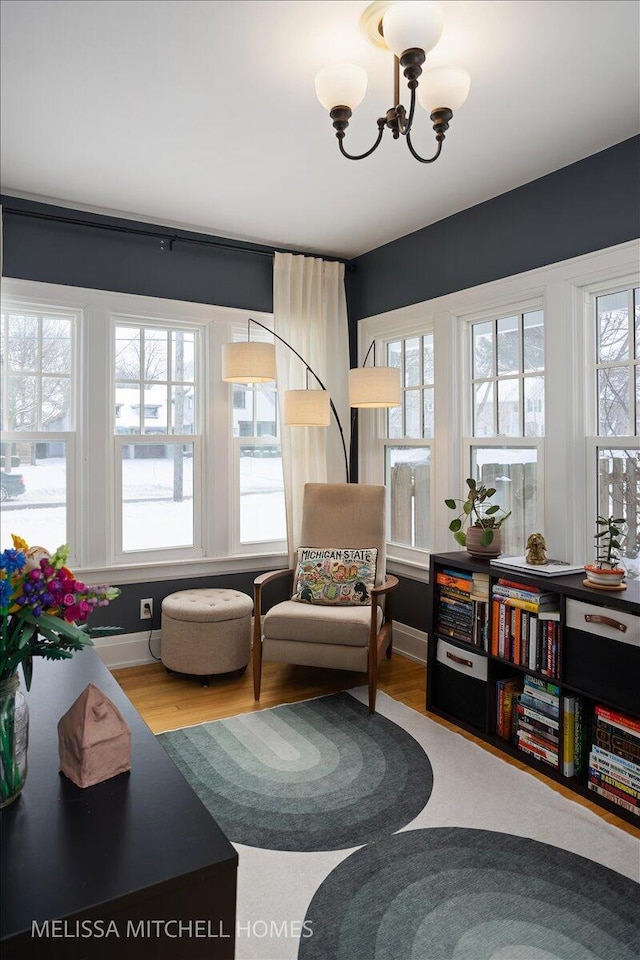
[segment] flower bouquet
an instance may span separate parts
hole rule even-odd
[[[29,547],[25,541],[13,535],[13,548],[0,552],[0,741],[1,787],[0,806],[4,806],[18,795],[25,781],[27,765],[28,717],[26,703],[19,689],[18,668],[21,664],[27,691],[31,685],[34,656],[50,659],[69,659],[74,652],[92,644],[92,636],[112,634],[120,630],[116,627],[88,628],[87,619],[96,606],[105,606],[120,594],[118,587],[88,585],[76,579],[72,571],[65,566],[70,551],[68,545],[61,546],[52,555],[42,547]]]

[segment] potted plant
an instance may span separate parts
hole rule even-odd
[[[620,551],[624,537],[623,530],[625,523],[624,518],[607,517],[597,516],[597,531],[594,536],[596,548],[596,563],[585,565],[587,580],[593,585],[601,587],[620,588],[626,573],[620,562]]]
[[[452,498],[444,500],[449,509],[460,511],[458,517],[451,521],[449,528],[454,534],[454,539],[473,556],[499,556],[502,551],[502,543],[501,526],[512,513],[507,513],[497,504],[489,502],[496,492],[494,487],[488,487],[472,478],[467,478],[468,491],[466,501]],[[468,520],[469,524],[466,533],[463,527]]]

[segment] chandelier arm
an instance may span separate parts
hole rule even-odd
[[[315,372],[296,349],[273,330],[253,318],[249,318],[249,322],[256,324],[271,334],[297,356],[304,365],[307,373],[311,373],[323,391],[327,392],[327,388]],[[346,482],[350,483],[350,475],[349,464],[343,428],[333,401],[329,394],[330,408],[335,418],[340,435],[345,465],[346,478]]]
[[[410,132],[409,130],[406,135],[406,142],[409,150],[413,157],[420,162],[427,164],[432,163],[437,160],[441,153],[443,140],[439,140],[435,154],[430,158],[423,158],[417,153],[412,144]]]
[[[348,159],[353,160],[359,160],[364,159],[371,155],[377,148],[381,142],[385,127],[386,122],[386,118],[379,118],[377,122],[378,126],[378,135],[376,140],[372,147],[367,151],[359,155],[351,155],[345,150],[343,145],[344,131],[340,131],[336,136],[338,137],[339,147],[341,154]],[[341,132],[343,136],[339,136]]]
[[[409,137],[413,123],[415,114],[416,100],[416,91],[417,81],[410,81],[409,86],[411,93],[411,97],[409,114],[400,132],[406,137]],[[412,84],[416,84],[413,87]]]

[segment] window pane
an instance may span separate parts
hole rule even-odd
[[[529,534],[541,528],[538,513],[537,486],[537,453],[534,448],[474,447],[471,452],[471,462],[472,475],[486,485],[497,488],[491,503],[498,504],[504,511],[513,513],[502,526],[503,542],[503,554],[520,555],[525,553],[526,540]]]
[[[124,445],[122,452],[122,533],[123,552],[127,552],[165,547],[191,546],[194,540],[193,497],[193,444],[132,444]]]
[[[519,344],[519,320],[517,316],[497,320],[497,360],[498,374],[504,374],[517,373],[520,369]]]
[[[284,500],[284,489],[280,443],[270,444],[240,444],[240,541],[244,544],[271,541],[286,540],[286,524]]]
[[[598,399],[599,421],[599,435],[606,436],[624,436],[630,433],[629,408],[629,367],[614,367],[607,369],[598,370]]]
[[[528,437],[542,437],[545,433],[544,381],[544,377],[524,377],[524,404],[525,408],[524,435]]]
[[[421,379],[420,338],[415,338],[405,339],[405,386],[409,387],[420,385]]]
[[[195,337],[194,333],[186,331],[173,331],[171,335],[172,337],[172,379],[179,382],[189,381],[193,382],[195,378]]]
[[[473,324],[473,379],[488,377],[493,375],[493,322],[491,322]]]
[[[423,382],[426,384],[432,384],[434,381],[434,341],[433,334],[423,336]]]
[[[140,329],[119,326],[116,330],[115,353],[115,373],[117,379],[140,380],[141,372]]]
[[[168,334],[166,330],[144,329],[144,364],[143,379],[150,381],[166,381],[168,377]],[[176,364],[179,369],[183,364],[182,355],[182,342],[180,337],[176,345],[178,352]]]
[[[41,417],[41,430],[46,431],[67,431],[71,429],[70,416],[70,390],[71,384],[69,378],[53,377],[43,377],[42,382]]]
[[[498,434],[508,436],[521,436],[520,421],[519,379],[498,380]]]
[[[424,422],[423,433],[423,438],[431,438],[434,434],[434,392],[433,388],[426,388],[423,393]]]
[[[277,424],[278,420],[277,407],[277,394],[273,385],[268,384],[266,385],[256,385],[254,389],[255,405],[256,435],[260,437],[276,437],[278,434]]]
[[[178,434],[190,434],[194,433],[194,387],[187,385],[179,385],[171,387],[172,432]]]
[[[544,369],[544,316],[543,311],[534,311],[523,314],[523,368],[525,372]]]
[[[67,541],[67,522],[66,443],[58,440],[50,442],[14,442],[1,444],[0,496],[2,500],[1,550],[12,546],[11,533],[19,534],[31,545],[42,545],[52,551]]]
[[[395,341],[387,344],[387,362],[389,366],[402,369],[402,341]]]
[[[115,432],[119,434],[125,434],[140,433],[140,389],[129,384],[117,383],[115,387],[115,405],[116,409]]]
[[[622,543],[622,553],[624,562],[628,572],[640,577],[640,452],[636,450],[598,448],[598,513],[602,516],[624,517],[627,521],[626,538]]]
[[[33,430],[37,428],[38,399],[38,384],[36,376],[16,376],[9,376],[8,389],[9,397],[8,420],[8,430]]]
[[[634,303],[635,325],[635,359],[640,360],[640,288],[636,288],[634,291]]]
[[[628,297],[626,290],[621,292],[602,296],[597,298],[597,344],[598,362],[603,363],[628,360],[629,356]]]
[[[390,540],[396,543],[423,549],[429,548],[431,542],[430,519],[430,450],[421,447],[401,446],[386,446],[385,478],[390,500]]]
[[[403,437],[403,410],[402,405],[388,409],[388,429],[387,433],[389,438],[396,439]]]
[[[495,432],[494,421],[494,387],[493,383],[483,383],[474,385],[474,425],[473,434],[478,437],[493,436]]]
[[[72,357],[71,352],[71,321],[65,318],[48,318],[44,317],[42,323],[42,372],[54,374],[70,374]]]
[[[8,316],[8,362],[10,369],[17,371],[36,371],[38,363],[38,318],[33,316],[12,315]]]
[[[421,391],[417,390],[405,391],[404,397],[405,405],[405,437],[419,439],[421,435],[420,410]]]

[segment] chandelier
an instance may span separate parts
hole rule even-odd
[[[390,50],[394,55],[394,104],[377,122],[377,138],[370,149],[359,155],[349,154],[344,146],[346,131],[353,112],[366,95],[367,73],[355,64],[338,64],[325,67],[315,77],[316,94],[321,103],[329,112],[342,155],[351,160],[359,160],[370,156],[379,146],[386,128],[390,128],[394,140],[404,137],[411,155],[421,163],[433,163],[440,155],[444,139],[454,112],[461,107],[467,98],[470,86],[470,76],[463,68],[439,66],[422,72],[426,56],[438,43],[444,26],[444,17],[440,5],[432,0],[406,0],[399,2],[378,1],[368,5],[360,19],[360,26],[369,40],[376,45]],[[426,158],[419,155],[411,141],[416,112],[416,98],[428,112],[435,132],[437,147],[433,156]],[[403,70],[410,93],[409,111],[400,103],[400,66]]]

